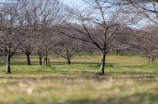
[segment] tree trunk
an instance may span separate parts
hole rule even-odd
[[[150,64],[150,57],[148,57],[148,64]]]
[[[150,65],[151,64],[155,63],[154,62],[154,57],[153,59],[152,57]]]
[[[10,60],[11,56],[9,55],[7,55],[6,58],[6,73],[11,73],[10,64]]]
[[[42,65],[42,57],[40,53],[39,56],[39,65]]]
[[[115,56],[116,55],[120,54],[119,53],[119,50],[116,50]]]
[[[21,50],[21,54],[22,53],[25,51]]]
[[[70,65],[70,59],[67,59],[67,64]]]
[[[67,50],[67,64],[70,65],[70,61],[71,57],[68,49]]]
[[[151,58],[150,64],[153,64],[153,59]]]
[[[29,56],[31,55],[28,54],[26,55],[27,59],[27,65],[31,65],[30,62],[30,57]]]
[[[155,65],[155,59],[154,57],[153,62]]]
[[[48,60],[49,65],[51,68],[51,65],[49,59]]]
[[[48,61],[47,56],[47,52],[45,53],[44,66],[47,67]]]
[[[105,58],[106,54],[104,53],[102,53],[102,58],[101,62],[100,71],[101,74],[105,74],[104,71],[105,62]]]

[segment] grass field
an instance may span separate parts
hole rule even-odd
[[[50,55],[51,67],[44,68],[38,65],[38,56],[34,54],[31,55],[31,66],[27,66],[25,56],[21,54],[15,54],[11,60],[11,64],[12,74],[6,74],[5,71],[4,59],[1,55],[0,60],[0,104],[158,104],[158,98],[157,100],[158,92],[158,63],[151,65],[146,64],[148,60],[143,57],[137,56],[127,57],[129,56],[123,56],[107,55],[106,60],[105,75],[101,75],[97,74],[99,71],[101,56],[97,55],[83,55],[80,57],[76,56],[72,61],[71,65],[67,65],[65,60],[59,57],[53,56],[55,55]]]

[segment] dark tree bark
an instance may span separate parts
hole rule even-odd
[[[155,59],[156,58],[152,57],[151,62],[150,64],[154,64],[155,63]]]
[[[6,73],[11,73],[10,64],[10,60],[11,56],[9,55],[7,55],[6,58]]]
[[[115,55],[118,55],[118,51],[117,49]]]
[[[42,65],[42,59],[44,55],[45,55],[43,50],[39,48],[37,52],[39,57],[39,65]]]
[[[70,65],[71,61],[70,63],[70,59],[67,59],[67,64]]]
[[[116,53],[114,54],[119,55],[120,54],[120,50],[116,50]]]
[[[153,64],[153,59],[152,57],[150,64]]]
[[[70,53],[68,49],[69,48],[66,49],[67,53],[67,58],[66,56],[67,60],[67,64],[70,65],[71,54]]]
[[[43,66],[47,67],[48,63],[48,57],[47,59],[48,55],[47,56],[48,51],[47,53],[46,51],[44,61],[44,65]]]
[[[37,54],[39,55],[39,65],[42,65],[42,55],[41,54]]]
[[[150,65],[150,57],[148,57],[148,62]]]
[[[29,58],[30,54],[28,54],[26,55],[27,59],[27,65],[31,65],[30,62],[30,56]]]
[[[105,74],[104,71],[105,62],[105,58],[106,54],[104,53],[102,53],[102,58],[101,62],[100,71],[101,74]]]
[[[153,58],[153,62],[155,65],[155,58]]]

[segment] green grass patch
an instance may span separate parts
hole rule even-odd
[[[65,60],[50,54],[49,58],[51,63],[51,67],[45,67],[38,65],[38,57],[35,53],[31,55],[31,66],[26,65],[26,57],[22,54],[18,53],[13,56],[11,60],[11,66],[12,74],[5,74],[5,67],[4,62],[5,60],[1,55],[0,60],[0,104],[154,104],[158,103],[158,98],[157,100],[158,92],[158,63],[152,64],[154,65],[146,64],[148,60],[142,57],[137,56],[133,56],[129,57],[128,56],[112,55],[107,55],[106,59],[105,70],[105,75],[97,74],[100,68],[101,56],[96,54],[84,55],[83,54],[80,58],[77,54],[74,59],[71,60],[71,65],[67,65]]]

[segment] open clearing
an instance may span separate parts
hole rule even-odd
[[[50,56],[50,59],[52,67],[48,67],[44,68],[38,65],[38,56],[32,53],[31,60],[32,66],[27,66],[25,57],[21,54],[16,54],[11,60],[11,64],[12,74],[5,74],[5,69],[4,60],[1,55],[0,62],[0,104],[157,104],[158,102],[157,95],[158,97],[158,64],[150,65],[146,64],[148,60],[143,57],[137,56],[127,57],[129,56],[120,56],[110,55],[106,57],[106,62],[105,75],[101,75],[97,74],[99,70],[101,55],[83,55],[80,57],[76,56],[72,61],[72,65],[67,65],[65,60],[61,58],[53,56]]]

